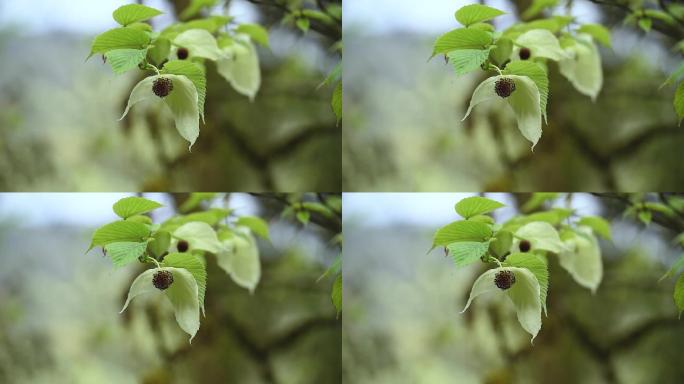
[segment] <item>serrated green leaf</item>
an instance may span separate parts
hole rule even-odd
[[[205,311],[204,304],[207,281],[206,265],[196,256],[190,253],[172,253],[164,257],[162,264],[163,267],[167,267],[182,268],[188,270],[194,278],[198,287],[198,301],[203,314]]]
[[[176,321],[183,330],[190,335],[190,343],[199,329],[200,323],[200,318],[199,314],[200,310],[198,296],[199,289],[197,283],[191,273],[187,269],[168,267],[146,270],[135,279],[130,288],[127,299],[120,313],[123,313],[133,299],[138,296],[145,294],[160,292],[152,283],[154,274],[160,271],[168,271],[172,273],[173,277],[173,282],[163,293],[170,301],[174,310]]]
[[[265,28],[258,24],[243,23],[239,25],[236,29],[236,33],[240,33],[248,35],[253,41],[265,47],[269,47],[269,36],[268,32]]]
[[[471,99],[469,107],[462,121],[468,117],[474,107],[483,102],[500,99],[495,90],[495,83],[503,77],[513,80],[516,86],[515,90],[505,100],[512,109],[516,117],[518,128],[524,137],[532,143],[532,151],[542,135],[541,122],[542,116],[540,104],[540,94],[536,85],[533,80],[526,76],[509,75],[505,76],[497,76],[491,77],[482,82],[475,90]]]
[[[149,216],[141,215],[135,215],[126,219],[126,221],[132,221],[148,225],[152,225],[153,224],[152,220]]]
[[[466,220],[453,222],[437,230],[434,236],[433,244],[433,248],[437,246],[446,246],[455,242],[465,242],[469,241],[474,242],[483,242],[489,240],[492,235],[492,229],[486,224],[473,221],[464,221]]]
[[[448,245],[447,248],[451,254],[457,267],[462,267],[473,263],[479,261],[482,256],[487,253],[489,246],[489,242],[456,242]]]
[[[479,22],[490,20],[506,13],[502,11],[494,8],[479,4],[471,4],[463,7],[456,11],[455,16],[457,21],[466,27]]]
[[[594,233],[601,236],[606,239],[610,240],[612,237],[611,232],[611,228],[610,223],[601,217],[595,216],[584,216],[578,221],[578,225],[584,226],[588,227],[592,229]]]
[[[184,76],[168,74],[147,77],[139,82],[133,89],[129,98],[127,106],[121,118],[122,119],[126,116],[131,107],[140,102],[146,100],[160,100],[160,98],[153,93],[153,85],[154,81],[162,77],[170,80],[173,84],[173,88],[169,94],[163,98],[163,102],[168,106],[174,118],[176,127],[181,136],[189,142],[189,151],[199,135],[199,123],[198,92],[191,80]]]
[[[488,33],[482,30],[474,29],[461,28],[459,29],[453,30],[439,37],[435,42],[432,57],[438,54],[444,53],[444,54],[457,49],[486,49],[492,42],[492,36]]]
[[[470,217],[466,220],[473,221],[481,222],[483,223],[492,225],[496,223],[493,217],[485,215],[476,215],[471,217]]]
[[[122,74],[130,70],[138,67],[138,64],[144,60],[147,54],[147,49],[143,49],[139,50],[135,49],[116,49],[107,52],[104,54],[112,69],[115,74]]]
[[[122,198],[113,205],[113,210],[120,218],[126,219],[132,216],[152,211],[163,206],[162,204],[145,198],[134,196]]]
[[[161,72],[165,74],[173,74],[187,77],[194,85],[198,94],[198,108],[202,119],[204,122],[204,111],[207,88],[206,75],[203,67],[193,62],[182,60],[171,60],[165,64]]]
[[[342,274],[339,274],[335,280],[332,287],[331,296],[331,300],[337,312],[338,316],[342,312],[343,298],[343,283]]]
[[[447,57],[453,66],[457,75],[462,75],[480,69],[481,65],[486,61],[489,55],[489,49],[482,50],[472,49],[462,49],[456,50],[447,53]]]
[[[223,56],[217,62],[217,70],[221,76],[225,78],[236,91],[248,97],[253,101],[261,85],[261,75],[258,55],[256,49],[249,39],[236,37],[235,43],[223,48]]]
[[[607,47],[611,47],[611,34],[609,30],[602,25],[598,24],[593,24],[584,24],[576,31],[580,33],[585,33],[593,37],[597,41]]]
[[[89,250],[96,246],[104,246],[111,243],[118,242],[140,242],[146,239],[150,234],[149,228],[145,225],[140,223],[128,221],[117,221],[105,225],[97,229],[94,234],[92,240]]]
[[[146,48],[150,41],[150,37],[146,32],[133,28],[121,27],[123,28],[116,28],[105,32],[97,36],[92,43],[91,50],[89,57],[96,53],[100,53],[103,54],[110,51],[120,49],[135,49],[137,50]]]
[[[545,121],[547,121],[547,107],[549,91],[549,84],[547,72],[537,63],[530,61],[513,61],[507,65],[504,71],[505,74],[510,74],[529,77],[536,85],[540,95],[540,108]]]
[[[529,253],[514,253],[508,256],[505,261],[505,265],[516,267],[529,269],[536,278],[540,286],[540,301],[545,314],[547,313],[547,308],[546,304],[549,284],[549,279],[548,262],[543,256],[533,253],[527,252]]]
[[[137,260],[142,255],[143,255],[147,247],[147,242],[113,242],[115,243],[110,243],[104,246],[107,255],[111,257],[113,264],[119,268]]]
[[[138,22],[147,20],[163,13],[159,10],[139,4],[127,4],[116,9],[113,13],[113,19],[123,26]]]
[[[270,239],[269,233],[269,229],[268,224],[264,220],[259,217],[251,216],[242,216],[237,219],[236,226],[243,226],[249,228],[252,232],[261,237],[268,240]]]
[[[531,334],[533,341],[541,328],[541,314],[542,308],[540,294],[541,296],[541,289],[539,283],[533,273],[526,268],[508,267],[491,269],[482,274],[474,283],[468,300],[465,307],[461,313],[465,312],[469,307],[474,299],[482,294],[494,292],[502,292],[494,283],[495,275],[501,271],[509,271],[514,273],[515,277],[515,282],[510,288],[503,292],[508,296],[515,308],[518,320],[521,325],[527,332]]]
[[[176,229],[173,233],[174,237],[188,242],[191,250],[197,249],[213,253],[219,252],[222,248],[222,247],[213,228],[209,224],[202,222],[189,222]]]
[[[455,206],[455,211],[462,217],[466,219],[478,215],[488,213],[505,206],[505,205],[497,201],[478,196],[473,196],[460,200]]]

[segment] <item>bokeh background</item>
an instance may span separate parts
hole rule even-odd
[[[259,22],[270,30],[271,49],[259,48],[262,71],[262,87],[253,103],[233,90],[216,72],[214,65],[208,65],[208,88],[205,125],[200,124],[200,137],[190,153],[168,114],[152,108],[137,107],[122,123],[118,121],[133,86],[141,79],[142,70],[118,76],[97,55],[86,62],[92,40],[96,35],[117,26],[111,15],[117,7],[134,1],[118,0],[0,0],[0,176],[0,191],[195,191],[199,190],[236,191],[340,191],[341,133],[330,105],[332,87],[316,88],[341,58],[329,48],[341,37],[341,30],[324,35],[311,30],[306,36],[279,22],[283,15],[281,9],[269,5],[257,6],[246,0],[220,1],[213,14],[229,13],[239,22]],[[173,22],[176,15],[189,4],[189,0],[144,0],[144,4],[163,10],[165,14],[152,20],[156,31]]]
[[[595,295],[575,283],[551,257],[548,316],[542,318],[542,328],[533,345],[518,323],[512,306],[504,299],[478,298],[465,314],[460,315],[475,279],[485,270],[481,262],[458,270],[441,248],[428,253],[434,232],[440,227],[459,219],[453,208],[455,203],[468,195],[448,193],[394,194],[346,193],[344,197],[344,284],[343,369],[344,381],[350,383],[508,384],[557,383],[619,384],[681,383],[684,370],[681,364],[681,346],[684,341],[684,320],[679,321],[672,297],[674,279],[658,280],[682,252],[671,240],[684,229],[680,226],[666,227],[654,223],[646,227],[622,216],[625,207],[619,199],[574,193],[570,205],[580,215],[601,215],[612,222],[613,242],[600,240],[604,265],[604,278]],[[498,223],[514,215],[529,195],[487,194],[492,198],[508,205],[494,213]],[[553,205],[566,207],[566,196],[560,196]]]
[[[208,283],[206,299],[206,317],[201,318],[201,327],[192,343],[175,322],[170,305],[159,297],[139,298],[123,315],[119,313],[133,280],[144,268],[136,263],[116,270],[98,248],[85,255],[93,230],[116,219],[110,206],[124,195],[108,194],[5,194],[0,195],[0,382],[9,384],[76,383],[245,383],[292,384],[339,383],[341,379],[341,323],[330,300],[331,277],[318,280],[340,251],[329,242],[338,230],[312,224],[304,228],[291,220],[280,219],[281,205],[274,199],[233,193],[217,204],[235,209],[237,215],[257,214],[270,222],[271,242],[258,240],[262,265],[262,278],[253,295],[237,285],[208,257]],[[155,223],[172,215],[184,195],[146,194],[148,198],[164,203],[166,207],[153,211]]]
[[[345,0],[343,29],[346,52],[344,60],[344,79],[343,186],[348,191],[503,191],[530,192],[544,190],[567,191],[623,191],[684,190],[684,176],[680,171],[684,156],[684,129],[678,127],[672,103],[675,87],[658,88],[683,59],[671,49],[684,35],[678,26],[667,36],[653,30],[650,34],[621,23],[626,13],[614,3],[630,3],[622,0],[606,0],[603,7],[586,0],[571,0],[570,12],[581,22],[601,23],[612,30],[613,49],[601,48],[605,82],[596,103],[575,91],[554,64],[550,65],[550,97],[548,107],[548,125],[543,125],[543,135],[533,154],[517,129],[511,112],[503,108],[484,108],[461,124],[473,90],[485,77],[481,71],[457,78],[452,67],[439,57],[428,62],[435,38],[460,26],[454,17],[455,10],[473,1],[459,0],[423,0],[418,7],[415,2],[387,0]],[[485,4],[504,10],[509,14],[494,20],[495,26],[502,29],[516,22],[518,14],[529,6],[530,0],[486,0]],[[564,14],[567,1],[561,1],[557,14]]]

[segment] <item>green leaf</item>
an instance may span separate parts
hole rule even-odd
[[[153,224],[152,220],[149,216],[141,215],[135,215],[126,219],[126,221],[132,221],[148,225],[152,225]]]
[[[153,43],[148,50],[147,56],[149,61],[158,67],[161,67],[161,65],[168,57],[170,53],[170,46],[171,44],[169,39],[162,37],[158,37]]]
[[[673,297],[676,305],[679,312],[679,316],[681,319],[681,315],[684,310],[684,273],[678,279],[675,285],[674,293]]]
[[[138,64],[144,60],[147,54],[147,49],[143,49],[139,50],[135,49],[117,49],[106,52],[104,55],[110,64],[114,73],[117,74],[122,74],[130,70],[138,67]]]
[[[261,75],[258,55],[256,49],[249,39],[242,38],[235,40],[234,44],[228,46],[223,49],[223,55],[217,62],[217,69],[220,75],[224,77],[238,93],[248,96],[253,101],[261,85]]]
[[[479,4],[471,4],[463,7],[456,11],[455,16],[457,21],[466,27],[479,22],[490,20],[506,13],[502,11],[494,8]]]
[[[572,277],[578,284],[587,288],[594,292],[596,291],[602,279],[603,273],[603,268],[600,249],[597,241],[588,227],[581,227],[576,230],[577,234],[564,242],[566,250],[558,254],[560,265],[569,272]]]
[[[339,81],[334,89],[331,102],[331,106],[336,117],[338,125],[342,119],[343,115],[343,85],[342,81]]]
[[[138,4],[129,4],[117,8],[113,13],[113,19],[123,26],[126,26],[133,23],[147,20],[163,13],[163,12],[153,8]]]
[[[595,216],[585,216],[580,219],[577,224],[582,226],[586,226],[592,229],[594,233],[599,235],[606,239],[610,240],[612,237],[611,232],[611,228],[610,223],[601,217]]]
[[[189,5],[183,10],[179,16],[180,20],[186,20],[196,15],[204,8],[211,8],[217,4],[218,0],[191,0]]]
[[[549,280],[548,262],[543,256],[529,252],[527,253],[514,253],[508,256],[505,261],[505,264],[509,266],[528,269],[536,278],[540,286],[540,301],[545,314],[547,313],[546,301],[548,292]]]
[[[509,74],[529,77],[536,85],[540,95],[540,108],[545,121],[547,120],[547,107],[549,91],[549,85],[548,76],[546,70],[538,64],[532,61],[513,61],[507,65],[504,71],[505,74]]]
[[[483,294],[493,292],[502,292],[494,283],[496,273],[504,270],[513,272],[515,276],[515,282],[508,290],[504,291],[514,305],[519,323],[526,331],[532,335],[533,341],[541,328],[541,314],[542,308],[540,295],[541,289],[538,281],[533,273],[529,270],[525,268],[509,267],[501,268],[491,269],[482,274],[474,283],[468,300],[465,307],[461,313],[465,312],[469,307],[474,299]]]
[[[559,253],[566,249],[560,238],[556,229],[548,223],[544,222],[532,222],[520,227],[515,233],[515,238],[512,248],[512,252],[517,252],[519,249],[520,238],[531,242],[531,250],[541,250]]]
[[[209,224],[202,222],[189,222],[180,227],[173,232],[173,236],[177,238],[188,242],[191,250],[196,249],[214,253],[219,252],[222,248],[221,244],[218,239],[215,231]]]
[[[184,60],[171,60],[165,64],[161,72],[165,74],[172,74],[186,76],[194,85],[198,94],[198,108],[202,119],[204,122],[204,111],[207,87],[206,76],[203,67],[190,61]]]
[[[525,32],[516,39],[516,45],[530,49],[531,53],[531,57],[542,57],[557,61],[567,57],[566,53],[561,48],[558,40],[553,33],[545,29],[536,29]]]
[[[678,124],[681,124],[682,119],[684,119],[684,82],[681,82],[676,89],[673,103],[675,111],[677,115],[678,119]]]
[[[249,228],[252,232],[261,237],[267,240],[270,240],[268,223],[259,217],[251,216],[242,216],[237,219],[236,226],[243,226]]]
[[[452,256],[457,267],[462,267],[473,263],[479,261],[482,256],[487,253],[489,246],[489,242],[456,242],[448,245],[447,247]]]
[[[124,266],[138,259],[142,255],[143,255],[147,247],[147,242],[113,242],[115,243],[110,243],[104,246],[107,255],[111,257],[113,264],[118,267]]]
[[[337,312],[338,316],[342,312],[343,298],[343,283],[342,274],[338,274],[338,275],[333,284],[331,295],[331,299],[334,306]]]
[[[467,219],[467,220],[472,221],[482,222],[483,223],[492,225],[496,223],[493,217],[485,215],[476,215]]]
[[[157,202],[140,197],[132,196],[130,197],[122,198],[113,205],[113,210],[120,218],[126,219],[132,216],[149,212],[163,206],[163,205]]]
[[[222,242],[222,249],[217,255],[217,262],[220,267],[229,274],[235,283],[253,293],[261,277],[261,268],[259,258],[259,251],[254,238],[248,231],[235,231],[234,236],[227,239]]]
[[[153,234],[153,239],[148,243],[147,248],[150,253],[156,258],[160,258],[169,249],[171,240],[171,236],[169,232],[163,230],[159,230]]]
[[[162,77],[171,80],[173,88],[169,95],[163,98],[163,102],[168,106],[174,118],[176,127],[181,136],[189,142],[189,150],[199,135],[199,123],[198,92],[191,80],[184,76],[168,74],[147,77],[139,82],[133,89],[129,98],[127,106],[121,118],[122,119],[126,116],[131,107],[140,102],[148,99],[157,100],[161,99],[152,91],[154,81]]]
[[[118,242],[139,242],[144,240],[149,236],[150,232],[149,228],[145,225],[140,223],[128,221],[117,221],[105,225],[97,229],[94,234],[92,240],[89,250],[96,246],[104,246],[111,243]]]
[[[652,19],[648,18],[641,18],[638,20],[638,24],[641,29],[647,33],[651,30],[652,24]]]
[[[301,211],[297,211],[296,216],[297,220],[305,226],[309,223],[310,217],[310,212],[305,210],[299,210]]]
[[[321,280],[330,275],[337,275],[341,273],[342,269],[342,259],[340,254],[331,265],[317,280],[317,282]]]
[[[494,236],[491,241],[489,246],[489,250],[495,257],[500,258],[504,257],[505,255],[509,253],[511,248],[513,239],[513,235],[510,231],[506,230],[499,230]]]
[[[529,212],[534,210],[544,205],[546,202],[554,200],[558,197],[559,194],[554,192],[535,192],[529,200],[525,202],[525,203],[521,209],[524,212]]]
[[[195,192],[191,193],[187,200],[183,202],[183,203],[179,208],[180,211],[185,213],[191,211],[200,206],[201,203],[205,202],[209,202],[217,197],[217,193],[211,192]]]
[[[253,41],[266,47],[269,47],[269,36],[268,32],[265,28],[258,24],[243,23],[239,25],[234,32],[248,35],[251,39]]]
[[[191,273],[187,270],[181,268],[163,267],[161,268],[146,270],[135,279],[130,288],[127,299],[120,313],[124,311],[135,297],[145,294],[159,292],[154,286],[152,281],[154,274],[160,271],[170,271],[173,275],[173,283],[163,293],[170,301],[174,310],[176,321],[183,330],[190,335],[190,343],[199,329],[199,314],[198,285]]]
[[[505,206],[504,204],[484,197],[476,196],[461,199],[455,206],[456,212],[462,217],[466,219],[474,216],[488,213]]]
[[[455,221],[437,230],[434,237],[433,244],[433,248],[439,246],[446,246],[455,242],[483,242],[489,240],[492,235],[492,229],[486,224],[473,221]]]
[[[516,117],[518,128],[524,137],[532,143],[532,151],[537,143],[541,136],[542,131],[541,126],[541,119],[540,94],[535,82],[526,76],[509,75],[505,76],[497,76],[491,77],[482,82],[474,91],[469,107],[462,121],[468,117],[474,107],[483,102],[500,99],[495,90],[495,82],[504,77],[513,80],[516,86],[515,91],[508,97],[504,99],[512,109]]]
[[[207,281],[206,265],[196,256],[190,253],[172,253],[164,257],[162,264],[163,267],[167,267],[182,268],[188,270],[194,278],[198,287],[198,301],[203,314],[205,313],[204,303]]]
[[[452,51],[447,54],[448,59],[453,65],[457,75],[462,75],[480,69],[481,65],[486,61],[489,55],[489,49],[480,50],[476,49],[462,49]]]
[[[533,0],[531,5],[522,13],[521,18],[524,20],[528,20],[539,14],[546,9],[554,7],[558,4],[558,0]]]
[[[498,66],[503,68],[504,63],[508,62],[512,52],[513,48],[513,42],[510,38],[502,37],[496,40],[496,44],[490,51],[490,60]]]
[[[684,266],[684,255],[681,255],[671,266],[668,270],[659,280],[659,282],[663,280],[671,277],[678,273]]]
[[[105,32],[97,36],[92,43],[91,50],[89,57],[96,53],[101,53],[103,54],[109,51],[120,49],[134,49],[138,50],[146,48],[150,41],[150,37],[146,32],[132,28],[123,27],[121,28],[116,28]]]
[[[439,37],[435,42],[432,57],[441,53],[446,53],[458,49],[483,49],[488,47],[492,42],[492,38],[490,34],[484,31],[476,29],[471,29],[462,28],[453,30]]]
[[[647,226],[651,223],[652,217],[652,212],[648,210],[642,210],[638,212],[638,217],[641,222],[645,225]]]
[[[579,33],[585,33],[591,36],[597,41],[607,47],[611,47],[611,34],[609,30],[602,25],[598,24],[584,24],[576,31]]]
[[[303,33],[307,33],[310,27],[310,20],[307,18],[298,18],[296,21],[296,25]]]
[[[597,48],[588,35],[578,35],[576,39],[576,44],[572,45],[565,49],[572,57],[566,58],[559,62],[559,70],[562,75],[568,79],[571,83],[579,92],[588,96],[595,100],[602,87],[603,81],[603,76],[600,56]]]
[[[221,52],[213,35],[209,32],[203,29],[191,29],[181,33],[173,39],[173,44],[178,47],[182,47],[187,49],[190,57],[200,57],[216,61],[222,56]]]
[[[679,80],[682,75],[684,75],[684,63],[682,63],[676,70],[672,72],[668,78],[660,85],[659,89],[660,89],[674,82]]]

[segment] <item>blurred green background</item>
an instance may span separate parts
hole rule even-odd
[[[466,313],[460,315],[475,279],[483,272],[483,263],[457,269],[441,248],[429,252],[436,229],[458,218],[452,207],[466,194],[373,194],[351,193],[344,195],[345,260],[344,271],[343,373],[345,382],[359,384],[443,383],[472,384],[582,383],[609,384],[674,384],[682,382],[681,347],[684,342],[684,320],[679,320],[672,296],[675,279],[658,280],[682,252],[671,241],[679,232],[654,224],[647,227],[621,217],[625,206],[613,198],[574,193],[571,206],[581,215],[602,215],[613,223],[613,242],[601,241],[605,276],[595,295],[580,286],[551,258],[547,317],[542,316],[542,329],[531,346],[529,335],[520,327],[511,303],[492,296],[478,298]],[[495,212],[498,223],[516,214],[519,205],[529,197],[524,195],[487,194],[491,198],[506,203],[508,207]],[[556,206],[565,206],[562,197]]]
[[[123,314],[119,314],[133,279],[142,271],[142,266],[133,265],[116,270],[99,249],[84,255],[94,229],[115,219],[110,206],[122,196],[107,194],[0,194],[0,342],[0,383],[118,383],[264,383],[275,384],[339,383],[341,379],[341,319],[337,319],[330,297],[332,277],[316,282],[340,251],[328,243],[335,232],[312,223],[304,229],[298,223],[278,218],[283,207],[271,199],[240,194],[230,194],[226,204],[239,215],[258,214],[270,223],[271,242],[259,240],[263,276],[253,295],[237,285],[208,257],[208,284],[206,300],[206,317],[202,317],[200,330],[190,345],[187,336],[176,324],[169,304],[158,297],[142,298]],[[168,207],[153,212],[155,221],[170,217],[182,195],[145,194],[149,198],[163,203]]]
[[[7,191],[185,191],[208,190],[252,191],[340,191],[341,131],[330,106],[332,87],[317,88],[340,57],[328,49],[338,38],[310,32],[305,36],[289,27],[281,25],[282,10],[271,6],[256,6],[244,0],[228,0],[227,10],[239,22],[260,22],[271,31],[271,49],[259,48],[262,71],[262,87],[253,103],[237,93],[216,72],[214,65],[208,65],[208,89],[205,125],[200,124],[200,137],[190,153],[167,112],[144,106],[134,108],[132,115],[119,122],[131,89],[141,78],[141,70],[117,77],[98,56],[85,62],[93,36],[116,26],[110,15],[118,6],[132,2],[123,0],[73,1],[34,0],[20,1],[0,0],[0,175],[0,189]],[[149,0],[142,3],[163,10],[166,14],[152,20],[157,29],[174,21],[175,15],[186,7],[190,0]],[[227,9],[220,5],[214,11],[221,14]]]
[[[460,26],[453,17],[456,9],[473,1],[423,0],[417,8],[411,2],[344,0],[344,27],[345,48],[344,77],[343,186],[348,191],[557,191],[642,191],[683,190],[684,130],[678,126],[673,106],[674,87],[657,88],[681,62],[681,55],[670,50],[684,35],[681,31],[668,37],[653,30],[647,37],[643,31],[621,24],[625,14],[619,7],[597,5],[585,0],[572,0],[571,12],[581,22],[603,23],[612,30],[613,49],[600,48],[604,70],[604,87],[595,103],[577,92],[559,73],[556,64],[550,64],[550,97],[548,107],[548,125],[543,125],[543,135],[533,154],[517,129],[513,115],[499,103],[479,106],[468,120],[461,122],[473,91],[484,78],[484,73],[478,71],[457,79],[452,67],[439,57],[429,61],[434,40],[442,34]],[[496,28],[505,28],[516,21],[519,10],[525,10],[531,1],[486,0],[486,4],[507,11],[508,15],[495,19]],[[564,14],[566,1],[560,1],[559,14]],[[606,0],[608,4],[628,1]]]

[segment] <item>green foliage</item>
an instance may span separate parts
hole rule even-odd
[[[678,279],[675,285],[674,293],[673,295],[675,304],[679,312],[679,316],[681,319],[681,315],[684,310],[684,273]]]
[[[140,63],[145,59],[148,50],[146,49],[117,49],[106,52],[104,55],[106,59],[110,64],[114,73],[117,74],[122,74],[132,69],[137,68]]]
[[[147,247],[147,242],[116,242],[114,243],[110,243],[104,246],[105,251],[111,258],[114,265],[118,267],[121,267],[137,260],[145,251]]]
[[[472,221],[456,221],[441,228],[435,233],[433,243],[433,248],[439,246],[447,246],[452,243],[457,242],[483,242],[489,240],[492,235],[492,230],[489,225],[483,223]]]
[[[191,253],[172,253],[165,256],[161,265],[167,267],[182,268],[190,272],[195,280],[198,287],[198,301],[203,314],[204,312],[204,300],[206,291],[207,279],[206,266],[199,258]]]
[[[540,287],[540,302],[545,313],[547,312],[546,304],[546,300],[548,293],[549,280],[548,263],[544,256],[531,252],[527,253],[514,253],[506,257],[504,265],[509,266],[527,269],[534,275],[538,282]]]
[[[546,70],[537,63],[530,61],[515,61],[508,64],[503,73],[508,74],[528,77],[536,84],[540,97],[540,108],[545,121],[547,120],[547,107],[549,91],[548,76]]]
[[[457,75],[462,75],[480,69],[481,65],[486,61],[489,55],[490,49],[466,49],[454,50],[448,53],[447,56],[449,60],[453,65]]]
[[[129,221],[117,221],[105,225],[97,229],[93,235],[89,250],[96,246],[104,246],[111,243],[118,242],[139,242],[144,240],[150,235],[150,229],[145,224]]]
[[[558,4],[558,0],[533,0],[531,5],[523,12],[521,16],[523,20],[528,20],[538,15],[546,9],[554,7]]]
[[[612,239],[611,231],[611,227],[609,222],[602,218],[597,216],[584,216],[578,221],[578,225],[586,226],[592,229],[594,233],[603,237],[608,240]]]
[[[133,196],[124,198],[115,203],[112,210],[120,217],[123,219],[127,219],[132,216],[146,213],[163,206],[163,205],[157,202],[140,197]]]
[[[342,312],[343,298],[343,283],[342,274],[338,274],[334,282],[331,295],[331,299],[333,304],[336,309],[338,316]]]
[[[267,240],[270,240],[268,224],[262,219],[258,217],[252,216],[241,216],[236,223],[237,226],[243,226],[248,228],[255,234]]]
[[[673,103],[675,111],[677,115],[678,119],[678,123],[681,124],[682,119],[684,119],[684,82],[681,82],[676,89]]]
[[[434,44],[433,57],[438,54],[445,54],[454,50],[461,49],[486,49],[492,42],[492,38],[490,33],[476,29],[471,29],[461,28],[459,29],[453,30],[439,37]]]
[[[204,107],[205,103],[207,86],[206,81],[206,77],[204,69],[199,65],[190,61],[172,60],[165,64],[161,72],[165,74],[172,74],[187,77],[194,85],[198,94],[198,107],[200,115],[204,121]]]
[[[446,246],[448,250],[452,255],[455,263],[457,267],[462,267],[473,263],[480,260],[488,251],[490,243],[488,242],[455,242]]]
[[[113,12],[113,19],[123,26],[127,26],[134,23],[148,20],[155,16],[164,13],[156,9],[139,4],[129,4],[120,7]]]
[[[590,24],[584,24],[578,28],[577,32],[581,33],[585,33],[589,35],[594,39],[600,43],[607,47],[612,47],[611,38],[611,34],[609,30],[602,25],[598,24]]]
[[[484,197],[476,196],[463,199],[455,205],[455,210],[462,218],[469,219],[474,216],[488,213],[505,206],[504,204]]]
[[[267,30],[263,27],[261,25],[248,23],[244,23],[239,25],[234,32],[241,34],[245,34],[249,36],[251,40],[265,47],[270,47],[269,38],[269,34]]]
[[[133,49],[138,50],[146,48],[150,41],[149,35],[145,32],[138,29],[127,27],[122,27],[110,30],[99,35],[93,41],[89,57],[97,53],[101,53],[103,54],[113,50],[122,49]]]
[[[467,27],[473,24],[489,20],[506,13],[502,11],[494,8],[479,4],[472,4],[463,7],[456,11],[455,17],[458,22]]]

